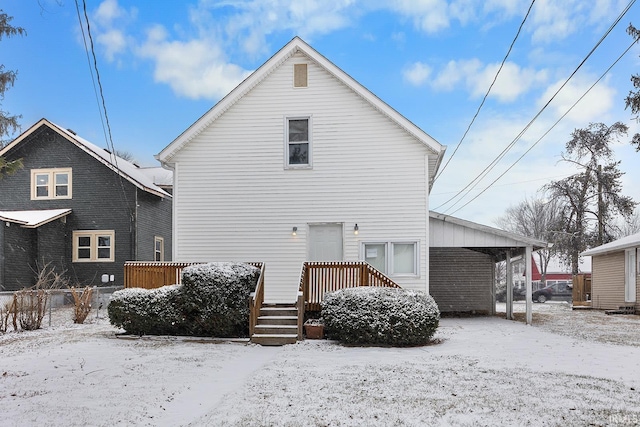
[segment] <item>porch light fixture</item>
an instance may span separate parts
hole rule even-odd
[[[296,236],[297,234],[297,229],[298,229],[295,225],[292,230],[292,236]]]
[[[354,235],[358,235],[359,233],[359,228],[357,222],[354,227]]]

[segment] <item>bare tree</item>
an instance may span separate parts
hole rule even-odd
[[[615,228],[615,238],[617,239],[625,237],[630,235],[635,234],[640,232],[640,210],[636,209],[633,215],[626,219],[622,218]]]
[[[567,178],[549,183],[545,188],[562,205],[562,223],[558,231],[558,237],[555,241],[558,253],[562,255],[563,262],[571,266],[573,275],[579,272],[579,254],[591,246],[597,246],[615,240],[615,220],[620,216],[626,219],[632,215],[636,202],[631,198],[621,194],[622,189],[621,178],[623,174],[619,169],[620,162],[615,160],[610,144],[628,133],[627,125],[617,122],[610,126],[601,123],[591,124],[585,129],[576,129],[572,134],[572,139],[566,143],[566,152],[562,154],[563,161],[577,165],[581,171]]]
[[[561,208],[558,199],[543,200],[539,199],[526,199],[518,204],[507,209],[505,215],[500,218],[496,221],[497,225],[503,229],[514,233],[544,241],[554,243],[557,236],[554,231],[561,225]],[[556,250],[555,245],[550,248],[542,249],[536,252],[539,261],[541,274],[542,276],[541,281],[544,283],[546,279],[547,270],[550,260],[554,255]]]

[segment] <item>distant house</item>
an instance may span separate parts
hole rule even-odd
[[[591,299],[593,308],[604,309],[616,309],[622,306],[634,305],[636,308],[640,308],[636,297],[640,291],[638,288],[640,281],[638,277],[639,267],[638,249],[640,248],[640,232],[603,245],[590,249],[580,254],[584,256],[592,256],[592,278],[591,287],[592,295]]]
[[[429,212],[429,194],[445,148],[304,42],[297,36],[160,152],[155,158],[174,171],[174,260],[179,261],[265,261],[265,302],[295,302],[301,278],[301,266],[306,262],[321,261],[366,262],[404,288],[431,291],[442,310],[492,313],[495,306],[493,292],[495,259],[503,258],[508,250],[538,249],[541,243],[459,219]],[[437,263],[430,262],[430,252],[437,251]],[[431,236],[430,224],[436,224],[437,235]]]
[[[170,260],[172,243],[171,230],[172,198],[169,191],[170,181],[166,170],[159,168],[140,168],[81,138],[72,131],[42,119],[0,151],[0,155],[10,160],[22,158],[24,167],[16,173],[0,179],[0,290],[14,290],[33,285],[36,271],[46,264],[67,275],[73,285],[100,285],[102,275],[113,276],[113,284],[122,284],[124,262],[128,260]]]

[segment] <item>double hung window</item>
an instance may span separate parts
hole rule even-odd
[[[97,231],[73,231],[73,262],[113,262],[115,258],[114,256],[115,246],[115,231],[111,230],[101,230]]]
[[[42,199],[68,199],[72,198],[72,172],[71,168],[58,168],[54,169],[35,169],[31,171],[31,200]]]
[[[285,159],[287,168],[307,168],[311,167],[311,117],[296,117],[286,119]]]

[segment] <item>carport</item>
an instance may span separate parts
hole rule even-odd
[[[511,289],[513,279],[512,264],[524,258],[526,290],[527,296],[532,294],[532,275],[531,256],[534,251],[547,247],[547,243],[462,219],[430,211],[429,238],[429,291],[443,312],[495,315],[495,263],[507,260],[507,289]],[[511,292],[507,292],[506,313],[507,320],[513,318],[513,300]],[[526,322],[531,325],[532,317],[532,299],[526,298]]]

